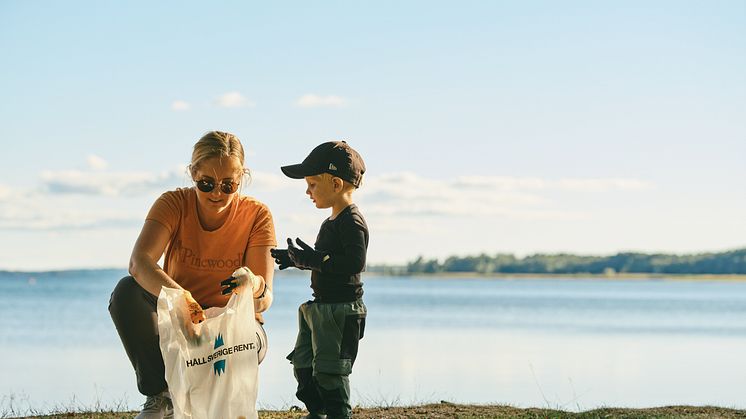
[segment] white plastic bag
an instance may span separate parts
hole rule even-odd
[[[251,293],[233,294],[225,307],[205,309],[206,321],[196,325],[192,324],[187,310],[184,291],[163,287],[159,295],[157,307],[161,351],[164,359],[166,379],[173,402],[175,418],[211,419],[216,418],[257,418],[256,404],[258,371],[258,338]]]

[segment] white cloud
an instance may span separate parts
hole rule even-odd
[[[216,99],[217,105],[224,108],[229,108],[252,107],[256,105],[238,92],[229,92],[222,95]]]
[[[360,199],[367,201],[369,210],[382,215],[433,216],[476,215],[504,215],[512,213],[511,209],[538,206],[545,203],[546,199],[532,192],[526,191],[501,189],[500,184],[485,184],[478,188],[465,188],[461,180],[439,180],[426,178],[409,173],[400,173],[365,179],[363,187],[359,193]]]
[[[370,251],[371,262],[408,260],[422,254],[434,257],[460,252],[546,248],[571,249],[596,239],[599,233],[618,241],[618,235],[627,230],[626,225],[635,225],[630,215],[615,208],[615,204],[604,205],[609,192],[630,202],[641,199],[638,191],[654,187],[649,182],[633,179],[582,178],[552,179],[533,177],[512,177],[466,176],[441,180],[407,172],[365,177],[363,187],[355,193],[355,202],[359,204],[373,232]],[[58,232],[67,236],[114,230],[135,236],[149,208],[160,193],[179,187],[192,186],[183,166],[164,172],[118,172],[107,169],[47,171],[40,176],[41,184],[16,189],[0,184],[0,231],[16,234],[44,234]],[[305,182],[291,179],[275,172],[254,171],[252,184],[244,185],[241,193],[254,196],[269,206],[274,217],[279,241],[282,246],[285,237],[300,237],[311,242],[329,210],[317,210],[305,194]],[[599,202],[597,206],[587,207],[588,200]]]
[[[114,172],[103,169],[85,170],[44,171],[40,175],[41,183],[21,189],[15,190],[0,185],[0,231],[53,231],[86,230],[91,231],[114,228],[135,229],[142,225],[142,221],[149,206],[159,194],[165,191],[189,185],[186,169],[183,166],[159,173],[139,172]]]
[[[41,177],[44,189],[53,194],[73,194],[114,196],[121,195],[125,196],[138,195],[153,191],[180,185],[186,177],[185,168],[178,168],[156,174],[147,172],[116,172],[72,170],[56,171],[45,171],[41,173]]]
[[[185,111],[190,110],[191,106],[188,102],[180,100],[174,100],[171,105],[171,109],[174,111]]]
[[[0,201],[2,201],[5,199],[10,198],[11,194],[11,190],[9,187],[2,185],[0,185]]]
[[[43,171],[40,176],[42,182],[40,190],[57,195],[123,196],[146,195],[155,192],[164,191],[178,187],[191,186],[191,181],[184,166],[178,166],[160,173],[144,172],[119,172],[100,170],[79,170]],[[254,190],[277,192],[285,189],[298,187],[297,181],[274,173],[258,171],[251,171],[251,182],[245,186],[244,194]],[[0,200],[10,195],[11,189],[0,184]]]
[[[41,231],[94,230],[112,228],[137,228],[141,225],[149,206],[160,193],[180,187],[187,187],[192,185],[184,167],[180,166],[160,173],[144,172],[119,172],[102,170],[79,170],[45,171],[40,174],[41,184],[17,190],[0,184],[0,231]],[[273,173],[253,172],[253,183],[245,187],[243,193],[251,195],[258,190],[270,197],[267,202],[278,202],[273,197],[289,196],[285,191],[287,187],[297,186],[292,180]]]
[[[653,185],[649,182],[637,179],[615,178],[567,178],[555,180],[530,177],[520,178],[516,177],[486,176],[463,176],[456,179],[455,185],[464,187],[475,188],[485,187],[490,189],[495,188],[501,190],[560,190],[586,192],[625,191],[630,191],[651,189]]]
[[[519,249],[571,249],[585,239],[603,241],[616,236],[603,229],[623,229],[633,215],[618,210],[608,199],[609,192],[629,202],[649,198],[640,196],[640,191],[655,186],[648,182],[634,179],[582,178],[554,179],[534,177],[511,177],[467,176],[450,179],[437,179],[412,173],[391,173],[366,177],[360,190],[355,193],[355,201],[364,213],[372,232],[369,254],[371,262],[386,262],[410,260],[420,254],[436,257],[457,253],[491,251],[515,251]],[[270,173],[255,177],[251,190],[266,188],[259,196],[271,209],[276,221],[278,237],[314,237],[320,224],[328,214],[327,210],[319,211],[303,196],[304,186]],[[599,203],[589,207],[587,201]]]
[[[487,216],[504,217],[517,219],[558,220],[579,219],[588,215],[582,211],[561,209],[550,195],[554,192],[572,191],[583,194],[589,194],[613,191],[626,191],[631,192],[652,188],[649,182],[633,179],[582,178],[554,180],[537,178],[469,176],[459,177],[453,180],[441,180],[426,178],[410,173],[395,173],[365,179],[363,187],[358,194],[361,202],[365,202],[369,213],[387,217],[396,216],[462,216],[466,217]]]
[[[131,207],[138,208],[132,197],[121,197],[89,194],[85,195],[61,194],[50,193],[39,186],[31,188],[27,188],[10,191],[12,199],[0,200],[0,231],[48,231],[71,230],[91,230],[103,228],[133,227],[141,224],[144,217],[141,210],[133,211]]]
[[[125,227],[135,227],[141,225],[144,218],[143,214],[134,213],[123,211],[116,211],[110,208],[92,208],[87,210],[71,208],[52,208],[37,206],[25,207],[21,212],[18,207],[10,208],[0,208],[0,231],[4,230],[8,231],[13,230],[20,231],[27,230],[31,231],[46,230],[74,230],[108,228]]]
[[[521,178],[502,176],[462,176],[456,178],[453,185],[457,187],[499,189],[503,191],[518,190],[535,190],[544,189],[548,186],[548,181],[539,178],[527,177]]]
[[[88,155],[87,158],[87,162],[90,169],[95,170],[103,170],[107,168],[108,166],[108,162],[102,158],[98,156],[94,155]]]
[[[468,176],[440,179],[409,173],[391,173],[367,178],[355,197],[371,228],[370,262],[374,263],[407,261],[421,255],[431,257],[501,251],[522,253],[539,251],[612,252],[616,250],[692,246],[680,232],[691,219],[706,219],[692,215],[707,213],[698,208],[679,215],[679,220],[671,220],[670,204],[664,202],[660,210],[651,211],[647,204],[660,194],[649,191],[657,186],[644,180],[608,178],[564,178]],[[49,246],[91,246],[90,242],[79,238],[118,232],[111,235],[111,244],[127,249],[116,259],[124,261],[149,208],[160,193],[179,187],[192,186],[183,166],[166,172],[118,172],[107,169],[87,170],[46,171],[37,185],[0,185],[0,234],[43,238],[52,233],[64,237],[50,244],[40,240],[39,248],[51,254],[59,250]],[[300,237],[310,243],[330,211],[316,209],[304,194],[305,182],[287,178],[278,172],[253,172],[253,183],[244,186],[242,193],[254,196],[269,206],[275,219],[279,245],[284,245],[284,237]],[[703,220],[698,227],[698,246],[707,248],[717,245],[720,236],[712,235],[711,220]],[[71,265],[86,265],[83,253],[68,260]],[[737,242],[742,225],[737,225],[726,243]],[[737,219],[734,212],[719,215],[718,219]],[[669,240],[673,234],[681,244]]]
[[[297,180],[291,179],[283,175],[279,175],[274,173],[257,171],[251,171],[251,181],[250,188],[265,191],[277,192],[278,191],[298,186]]]
[[[296,105],[303,108],[332,107],[343,107],[347,105],[348,101],[342,97],[334,95],[322,96],[311,94],[306,94],[296,100]]]
[[[578,191],[589,192],[624,191],[639,191],[653,189],[653,184],[649,182],[636,179],[612,178],[601,178],[599,179],[561,179],[553,183],[558,189]]]

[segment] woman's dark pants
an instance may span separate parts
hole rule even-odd
[[[157,297],[151,294],[141,287],[132,276],[127,276],[120,280],[111,295],[109,306],[109,311],[124,347],[136,373],[138,389],[142,394],[147,396],[159,394],[168,388],[165,378],[165,368],[159,345],[159,335],[157,323]],[[257,322],[258,359],[261,364],[267,350],[267,335],[262,325]]]
[[[111,295],[109,306],[109,311],[124,347],[136,373],[138,389],[143,395],[156,395],[167,389],[167,384],[165,378],[165,369],[159,345],[159,337],[157,323],[157,297],[149,293],[138,284],[133,277],[128,276],[119,281]]]

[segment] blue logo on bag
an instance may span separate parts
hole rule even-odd
[[[213,364],[214,373],[219,376],[223,373],[225,372],[225,366],[226,360],[222,359],[217,361]]]
[[[213,365],[214,374],[219,376],[225,372],[225,368],[226,360],[224,359],[215,361]],[[214,350],[225,345],[223,339],[222,334],[218,334],[215,340],[214,345]]]

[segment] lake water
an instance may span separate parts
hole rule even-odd
[[[746,408],[746,282],[570,279],[456,279],[396,278],[365,275],[365,301],[370,313],[352,378],[352,404],[369,405],[415,404],[445,400],[461,403],[502,404],[584,410],[601,406],[642,407],[681,404]],[[143,399],[137,391],[134,374],[107,312],[109,293],[125,271],[107,270],[36,274],[0,274],[0,305],[3,315],[0,325],[0,413],[105,408],[136,409]],[[275,279],[275,301],[266,318],[270,344],[267,357],[260,367],[259,407],[283,409],[296,404],[292,368],[284,358],[295,342],[297,306],[311,297],[308,277],[281,272]]]

